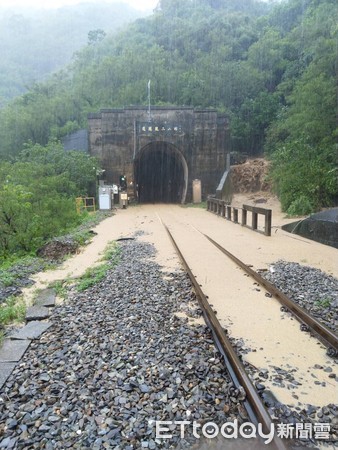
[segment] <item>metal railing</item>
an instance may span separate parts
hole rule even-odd
[[[235,223],[240,223],[241,225],[249,228],[257,232],[262,233],[267,236],[271,236],[272,216],[272,210],[254,206],[247,205],[243,205],[242,208],[236,207],[226,203],[224,200],[220,200],[212,197],[209,197],[207,201],[207,210]],[[258,215],[264,215],[264,225],[263,230],[258,229]],[[248,224],[248,212],[251,212],[252,220],[251,225]],[[241,211],[241,221],[239,222],[239,211]]]
[[[85,211],[91,212],[95,212],[96,208],[95,197],[80,197],[76,198],[76,209],[78,214],[82,213]]]

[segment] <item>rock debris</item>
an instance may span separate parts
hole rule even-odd
[[[67,302],[55,308],[50,320],[54,324],[38,341],[34,341],[0,392],[0,437],[0,448],[31,449],[116,449],[189,447],[194,439],[188,429],[186,439],[180,439],[179,429],[172,431],[173,437],[168,440],[156,439],[154,421],[195,420],[202,424],[210,420],[221,423],[236,418],[241,404],[242,393],[236,390],[229,379],[209,332],[205,325],[190,325],[187,318],[177,317],[175,313],[182,311],[198,316],[198,306],[191,307],[194,297],[189,279],[181,270],[164,276],[159,267],[152,259],[155,250],[151,245],[134,241],[120,243],[122,251],[120,264],[109,272],[105,280],[81,293],[72,288]]]
[[[290,298],[306,310],[334,332],[338,333],[338,280],[332,276],[326,274],[318,269],[298,264],[293,262],[278,261],[271,266],[270,271],[263,273],[261,275],[273,284]]]
[[[220,355],[214,346],[210,333],[205,325],[191,324],[188,318],[198,318],[201,314],[189,278],[180,270],[165,274],[154,260],[155,251],[153,246],[133,239],[119,242],[121,250],[121,262],[109,270],[105,280],[79,294],[74,286],[70,289],[67,301],[54,309],[50,320],[53,324],[38,341],[34,341],[0,392],[0,448],[25,450],[42,449],[112,449],[119,450],[173,448],[224,448],[224,439],[200,443],[192,434],[192,429],[187,427],[184,439],[180,438],[178,426],[170,426],[171,439],[156,439],[155,421],[195,421],[202,425],[210,421],[220,425],[237,419],[240,424],[249,420],[242,404],[246,397],[243,388],[236,389],[226,372]],[[277,401],[265,388],[264,381],[269,377],[269,370],[262,369],[258,372],[246,364],[253,381],[271,415],[277,423],[329,423],[331,427],[331,439],[337,442],[338,410],[334,404],[319,409],[310,405],[305,409],[297,408],[293,410]],[[285,291],[288,282],[289,290],[299,297],[306,291],[306,299],[310,298],[311,284],[305,280],[297,288],[302,269],[295,265],[278,263],[267,277]],[[297,383],[291,372],[275,367],[274,377],[276,384]],[[228,449],[263,448],[257,442],[235,441],[226,443]],[[239,354],[246,354],[245,344],[239,340],[233,343]],[[317,299],[320,291],[322,301],[327,299],[326,291],[320,286],[312,298]],[[324,283],[331,296],[335,291],[330,283],[336,281],[328,278]],[[314,439],[299,443],[316,449]],[[282,280],[283,269],[287,266],[289,274]],[[317,271],[315,287],[323,277]],[[327,373],[332,382],[336,382],[335,373]]]

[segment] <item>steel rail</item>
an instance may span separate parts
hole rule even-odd
[[[215,342],[224,359],[227,368],[232,379],[237,387],[242,386],[245,390],[247,400],[243,403],[251,420],[256,423],[260,423],[265,433],[269,433],[273,425],[273,421],[265,408],[261,399],[247,374],[243,365],[233,348],[230,341],[211,307],[206,297],[192,272],[177,244],[167,226],[161,221],[176,251],[180,258],[185,270],[189,276],[195,290],[196,295],[202,310],[206,323],[211,331]],[[272,442],[274,446],[277,450],[289,450],[287,443],[275,435]]]
[[[223,253],[226,255],[238,265],[268,291],[284,306],[293,313],[296,318],[302,323],[309,327],[314,332],[316,336],[323,344],[329,348],[328,354],[330,355],[330,347],[333,355],[338,354],[338,336],[331,330],[312,316],[304,309],[290,299],[281,291],[269,282],[263,278],[260,274],[253,270],[206,234],[200,233],[203,235],[215,246]]]

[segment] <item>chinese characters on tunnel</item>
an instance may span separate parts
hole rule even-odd
[[[155,123],[143,122],[139,122],[138,125],[138,133],[140,134],[144,134],[148,135],[153,134],[164,134],[166,135],[171,134],[182,133],[182,126],[177,124],[167,123]]]

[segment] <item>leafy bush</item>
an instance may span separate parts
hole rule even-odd
[[[45,148],[39,145],[28,144],[15,163],[6,163],[4,171],[0,169],[0,256],[5,257],[13,253],[25,253],[34,251],[50,238],[65,233],[81,223],[82,217],[76,213],[75,197],[86,193],[96,181],[97,160],[82,153],[70,152],[65,152],[61,144],[52,140]]]
[[[309,214],[313,212],[314,208],[310,201],[307,197],[303,196],[301,196],[292,202],[287,211],[288,216],[304,216]]]
[[[279,147],[272,155],[272,177],[275,188],[280,198],[283,211],[287,211],[291,215],[298,215],[307,214],[316,210],[323,206],[331,206],[337,191],[337,173],[334,167],[336,155],[336,149],[334,145],[325,143],[315,146],[309,144],[306,138],[300,137],[299,139],[291,141]]]

